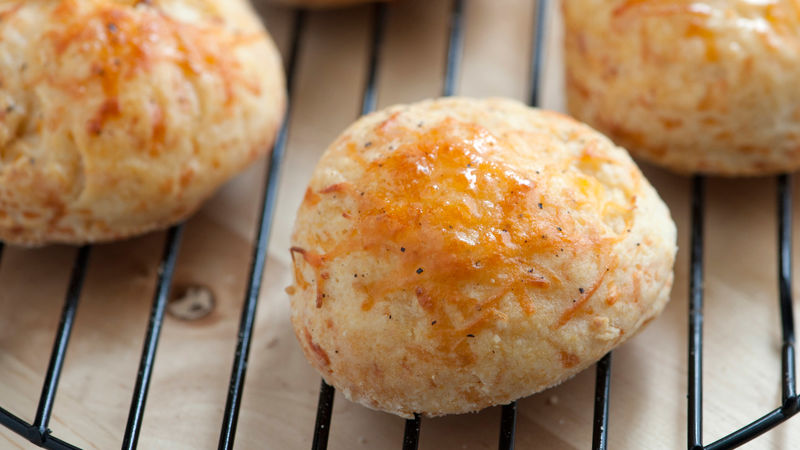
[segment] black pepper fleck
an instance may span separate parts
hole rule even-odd
[[[473,338],[476,337],[472,334],[467,334],[467,337]]]
[[[584,292],[584,288],[580,287],[579,290],[579,291],[582,295]]]
[[[401,252],[405,252],[406,251],[405,247],[401,247]]]
[[[642,244],[637,242],[636,245],[637,247],[641,245]]]
[[[417,274],[419,274],[423,273],[424,270],[422,268],[418,268],[416,271]]]
[[[431,325],[434,325],[438,322],[435,320],[431,322]]]
[[[559,232],[563,231],[561,227],[557,227],[557,229]]]
[[[539,209],[543,209],[543,203],[539,202],[541,203],[537,203],[539,204],[537,205]]]
[[[107,26],[108,30],[112,33],[116,33],[118,30],[117,26],[113,23],[109,23]]]
[[[365,149],[366,148],[367,148],[371,146],[372,146],[372,142],[370,141],[369,141],[364,144]]]

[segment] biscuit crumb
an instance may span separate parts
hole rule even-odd
[[[594,317],[591,322],[590,325],[591,330],[595,333],[595,338],[602,340],[613,340],[619,337],[621,333],[620,329],[610,325],[610,321],[608,317],[603,316],[601,317]]]

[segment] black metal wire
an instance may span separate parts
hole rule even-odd
[[[697,175],[692,182],[692,225],[689,330],[688,448],[693,449],[722,450],[738,447],[786,421],[800,410],[796,388],[791,265],[792,201],[789,176],[783,175],[777,179],[780,313],[782,329],[782,405],[742,428],[704,447],[702,443],[702,345],[703,311],[703,228],[705,196],[705,178]],[[274,213],[280,169],[285,152],[288,129],[288,117],[277,137],[275,147],[270,157],[260,219],[239,335],[220,439],[219,448],[229,449],[233,446],[261,282],[266,261],[266,254]],[[44,448],[58,450],[81,450],[77,447],[53,436],[48,427],[87,268],[90,248],[86,246],[78,250],[34,421],[31,425],[0,407],[0,424]],[[184,228],[181,223],[168,231],[155,294],[123,443],[124,450],[136,448],[168,295]],[[611,356],[610,352],[597,364],[593,448],[606,450],[607,444]],[[450,20],[449,39],[443,96],[454,95],[463,49],[463,0],[454,0]],[[386,19],[385,5],[379,5],[375,7],[374,29],[362,110],[365,114],[375,109],[377,102],[376,78]],[[530,105],[539,106],[541,73],[547,1],[540,0],[537,4],[531,63]],[[315,450],[327,449],[335,389],[322,381],[313,444]],[[517,405],[513,403],[503,407],[499,448],[513,450]],[[287,82],[290,93],[295,70],[304,12],[296,14],[289,60]],[[417,449],[421,424],[420,415],[406,421],[403,444],[404,450]],[[0,241],[0,259],[5,245]]]
[[[455,94],[462,59],[464,36],[463,15],[464,4],[463,0],[454,0],[451,11],[449,26],[449,38],[446,58],[445,73],[442,95],[446,97],[451,96]]]
[[[797,411],[798,401],[796,389],[794,348],[795,338],[792,287],[792,203],[791,180],[788,175],[778,176],[777,183],[779,251],[779,302],[782,330],[782,376],[783,380],[782,393],[782,407],[786,412]]]
[[[792,236],[791,232],[792,222],[792,199],[790,181],[788,175],[781,175],[777,179],[778,233],[778,268],[779,302],[782,330],[782,402],[781,406],[753,422],[703,448],[710,450],[730,449],[740,446],[766,432],[798,413],[798,399],[796,391],[794,346],[795,342],[792,297],[792,277],[791,268]]]
[[[158,278],[138,372],[122,446],[123,449],[131,450],[136,448],[140,431],[156,353],[172,279],[180,247],[184,225],[180,224],[170,228],[167,232],[164,253],[158,269]]]
[[[369,60],[368,72],[362,104],[362,115],[373,111],[377,105],[377,72],[379,65],[380,52],[383,40],[383,32],[386,22],[386,5],[380,4],[374,7],[373,30]],[[451,13],[449,39],[443,87],[443,96],[453,95],[457,82],[457,76],[462,54],[463,44],[463,0],[454,0]],[[323,379],[318,406],[314,438],[312,446],[313,450],[321,450],[327,448],[327,436],[330,426],[331,410],[333,403],[334,388],[326,384]],[[420,417],[416,414],[414,419],[407,420],[404,435],[404,449],[416,448],[419,439]],[[324,434],[324,440],[320,437]]]
[[[596,450],[605,450],[608,446],[608,427],[610,392],[611,370],[612,353],[608,352],[597,364],[596,369],[595,400],[594,407],[594,422],[593,429],[592,448]]]
[[[68,344],[71,334],[88,262],[90,247],[86,246],[80,248],[77,252],[70,279],[64,306],[62,311],[40,397],[34,422],[30,425],[0,407],[0,422],[38,446],[56,450],[69,449],[73,450],[78,448],[52,436],[48,427]],[[0,243],[0,253],[3,247]]]
[[[383,46],[384,34],[383,30],[386,28],[387,20],[387,10],[385,5],[379,4],[373,10],[373,30],[371,48],[369,57],[368,70],[365,87],[363,95],[361,111],[363,115],[373,111],[377,108],[378,95],[377,97],[377,79],[379,63],[380,50]]]
[[[0,407],[0,422],[42,447],[54,449],[75,449],[79,448],[51,436],[48,427],[59,380],[72,330],[88,262],[90,247],[84,246],[78,250],[70,281],[65,304],[56,336],[33,425],[28,425]],[[168,233],[165,254],[159,273],[159,278],[153,311],[137,380],[137,386],[132,403],[125,439],[131,449],[135,447],[143,411],[159,333],[168,291],[177,256],[182,229],[181,225],[171,229]]]
[[[48,432],[43,441],[38,443],[41,439],[38,428],[31,425],[1,407],[0,408],[0,424],[33,443],[47,449],[54,450],[81,450],[81,449],[53,436]]]
[[[698,176],[693,180],[692,217],[692,230],[689,329],[689,377],[688,408],[688,449],[720,450],[736,448],[766,432],[798,413],[798,399],[796,391],[794,346],[795,342],[792,299],[791,253],[792,199],[789,178],[786,174],[777,178],[778,224],[778,264],[779,301],[782,329],[782,405],[753,422],[706,446],[702,445],[702,360],[703,292],[703,232],[704,180],[702,176]]]
[[[219,449],[231,449],[234,443],[253,332],[257,307],[265,268],[277,197],[280,173],[286,150],[290,122],[291,102],[288,102],[284,121],[280,129],[268,161],[268,166],[262,198],[257,235],[253,245],[253,254],[240,322],[236,348],[218,445]],[[291,46],[286,69],[286,77],[288,97],[291,98],[299,53],[299,44],[305,22],[305,11],[299,11],[295,13],[291,39]]]
[[[689,320],[688,379],[688,431],[687,436],[689,449],[702,449],[702,338],[703,316],[703,252],[705,196],[705,178],[699,175],[694,177],[692,181],[690,267]]]
[[[445,67],[445,73],[443,82],[442,95],[446,97],[454,95],[456,90],[463,52],[464,32],[464,0],[454,0],[452,5],[449,26],[449,33]],[[403,450],[415,450],[418,445],[421,423],[421,419],[419,415],[415,414],[413,419],[407,419],[404,431]]]
[[[70,337],[85,276],[90,251],[90,247],[84,246],[78,250],[73,268],[64,306],[42,389],[33,426],[37,429],[41,441],[35,443],[41,445],[46,439],[49,432],[48,427],[60,376],[63,366]]]
[[[416,450],[418,449],[421,424],[421,419],[419,414],[414,414],[414,417],[405,421],[403,444],[403,450]]]
[[[535,27],[533,35],[531,50],[531,65],[529,87],[530,91],[529,102],[530,106],[537,107],[541,107],[540,84],[542,63],[544,52],[544,43],[546,26],[547,0],[539,0],[536,5],[534,20]],[[510,450],[514,448],[516,423],[517,405],[516,401],[502,407],[502,415],[499,446],[499,450]]]
[[[373,7],[373,22],[369,55],[368,69],[362,101],[362,106],[361,115],[367,114],[375,110],[377,106],[377,85],[378,69],[380,65],[380,59],[387,19],[387,5],[380,3]]]
[[[534,21],[535,27],[533,36],[531,62],[530,77],[530,86],[529,105],[536,107],[541,107],[540,90],[540,84],[544,53],[544,46],[546,26],[547,4],[547,0],[539,0],[536,5]]]
[[[323,450],[327,448],[331,422],[333,405],[335,396],[335,389],[322,380],[320,390],[316,420],[315,425],[315,430],[312,445],[312,450]]]
[[[774,428],[792,416],[784,413],[781,408],[779,408],[769,413],[750,424],[702,448],[705,450],[727,450],[736,448],[746,443],[764,433]]]
[[[502,450],[513,450],[515,446],[515,437],[517,413],[517,401],[504,405],[501,410],[501,420],[498,449]]]
[[[380,60],[380,52],[383,42],[384,31],[387,19],[387,6],[381,3],[373,6],[373,22],[367,76],[363,93],[361,114],[367,114],[375,110],[377,103],[377,79]],[[312,449],[317,450],[323,450],[327,448],[335,389],[322,380],[318,405]]]

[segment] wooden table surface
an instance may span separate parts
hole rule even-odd
[[[288,243],[293,218],[316,160],[338,133],[357,117],[366,73],[372,5],[344,10],[309,13],[301,39],[288,147],[236,440],[240,449],[307,449],[311,442],[320,379],[304,359],[289,324],[288,299],[283,290],[290,283]],[[777,407],[780,401],[780,336],[777,295],[775,183],[773,179],[709,180],[706,226],[705,442],[709,442]],[[260,162],[223,189],[188,223],[175,277],[175,286],[207,286],[215,296],[216,305],[210,316],[192,322],[166,317],[140,440],[140,449],[215,449],[222,418],[266,163]],[[161,232],[128,241],[94,247],[50,427],[56,436],[86,448],[118,449],[125,425],[164,238]],[[661,318],[614,353],[611,392],[610,449],[669,449],[686,447],[687,297],[690,180],[650,167],[643,169],[670,206],[680,232],[673,298]],[[37,249],[7,248],[0,263],[0,406],[32,422],[76,249],[65,246]],[[534,2],[523,0],[465,0],[465,54],[457,91],[461,95],[527,98]],[[450,1],[406,0],[391,4],[378,80],[379,107],[437,96],[441,90]],[[590,369],[562,385],[519,402],[517,449],[586,449],[590,448],[595,369]],[[400,448],[404,422],[400,418],[362,408],[336,395],[330,449]],[[497,446],[500,409],[492,408],[477,414],[422,420],[422,449],[489,449]],[[557,7],[550,7],[543,106],[563,111],[560,27]],[[800,449],[800,421],[798,417],[746,446],[755,449]],[[271,32],[286,56],[294,11],[257,4]],[[0,450],[33,447],[7,430],[0,430]]]

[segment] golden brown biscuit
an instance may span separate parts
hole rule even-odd
[[[0,223],[0,240],[13,243],[36,244],[51,242],[83,243],[121,238],[173,224],[191,214],[206,197],[243,167],[269,150],[284,109],[285,96],[280,57],[262,25],[244,0],[94,0],[24,1],[0,1]]]
[[[569,111],[577,117],[604,132],[635,155],[682,172],[699,172],[726,175],[754,175],[796,170],[800,165],[800,0],[751,1],[747,0],[565,0],[567,81]]]
[[[345,131],[322,156],[298,213],[292,244],[295,283],[287,289],[291,296],[294,329],[307,357],[324,378],[348,397],[367,406],[408,417],[415,412],[431,416],[474,411],[520,398],[561,382],[584,369],[657,315],[667,302],[673,278],[676,230],[666,207],[624,150],[588,127],[560,114],[532,109],[511,100],[451,98],[393,107],[364,117]]]

